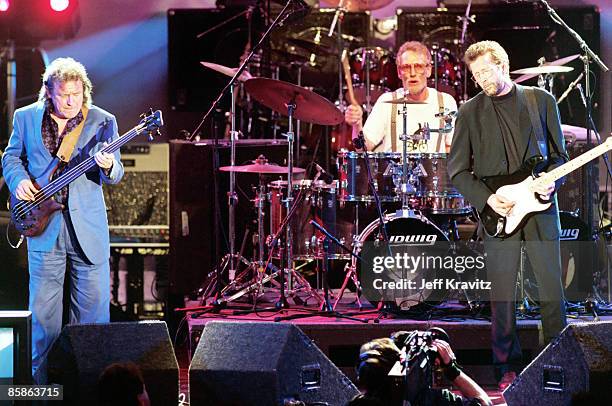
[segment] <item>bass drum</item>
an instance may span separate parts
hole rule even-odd
[[[387,234],[390,241],[399,241],[410,246],[410,241],[414,242],[414,246],[418,246],[418,255],[432,255],[436,249],[426,247],[432,247],[434,243],[449,243],[448,237],[436,225],[423,216],[399,216],[395,214],[385,216]],[[433,289],[419,289],[422,279],[433,281],[438,273],[435,269],[420,269],[401,277],[415,282],[418,289],[394,290],[391,295],[400,309],[407,309],[425,301],[434,301],[441,300]],[[377,219],[367,226],[357,239],[354,249],[355,254],[360,255],[373,245],[382,240],[382,235],[380,227],[380,220]],[[370,301],[382,300],[380,296],[376,297],[377,293],[365,286],[368,278],[363,267],[358,267],[357,261],[353,256],[351,265],[359,272],[364,296]],[[385,295],[384,301],[392,298]]]

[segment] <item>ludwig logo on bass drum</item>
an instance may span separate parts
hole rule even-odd
[[[426,235],[422,234],[420,235],[392,235],[389,239],[391,244],[400,244],[423,245],[433,245],[437,239],[437,235],[433,234]]]
[[[580,230],[576,228],[568,229],[570,228],[566,229],[561,229],[560,238],[560,240],[577,240],[579,236]]]

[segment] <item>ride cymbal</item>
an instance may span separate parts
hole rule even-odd
[[[245,82],[245,89],[255,100],[267,107],[277,112],[286,116],[288,115],[287,107],[290,103],[294,103],[296,107],[293,112],[293,117],[302,121],[314,124],[327,125],[336,125],[344,122],[344,116],[334,104],[325,98],[305,88],[283,81],[266,78],[254,78]]]

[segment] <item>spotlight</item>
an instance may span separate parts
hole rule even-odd
[[[9,0],[0,0],[0,12],[4,12],[8,11],[10,5]]]
[[[50,5],[52,9],[53,10],[57,12],[61,12],[67,9],[71,1],[67,0],[50,0]]]

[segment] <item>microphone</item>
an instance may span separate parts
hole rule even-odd
[[[366,145],[364,136],[363,131],[360,131],[358,137],[352,140],[355,147],[359,149],[365,149],[365,145]]]
[[[583,77],[585,73],[581,73],[573,82],[571,82],[567,89],[564,92],[559,98],[556,104],[560,104],[569,94],[573,88],[577,86]]]
[[[317,171],[317,178],[321,178],[327,184],[331,184],[333,181],[333,176],[330,174],[323,168],[318,164],[314,162],[315,167]]]

